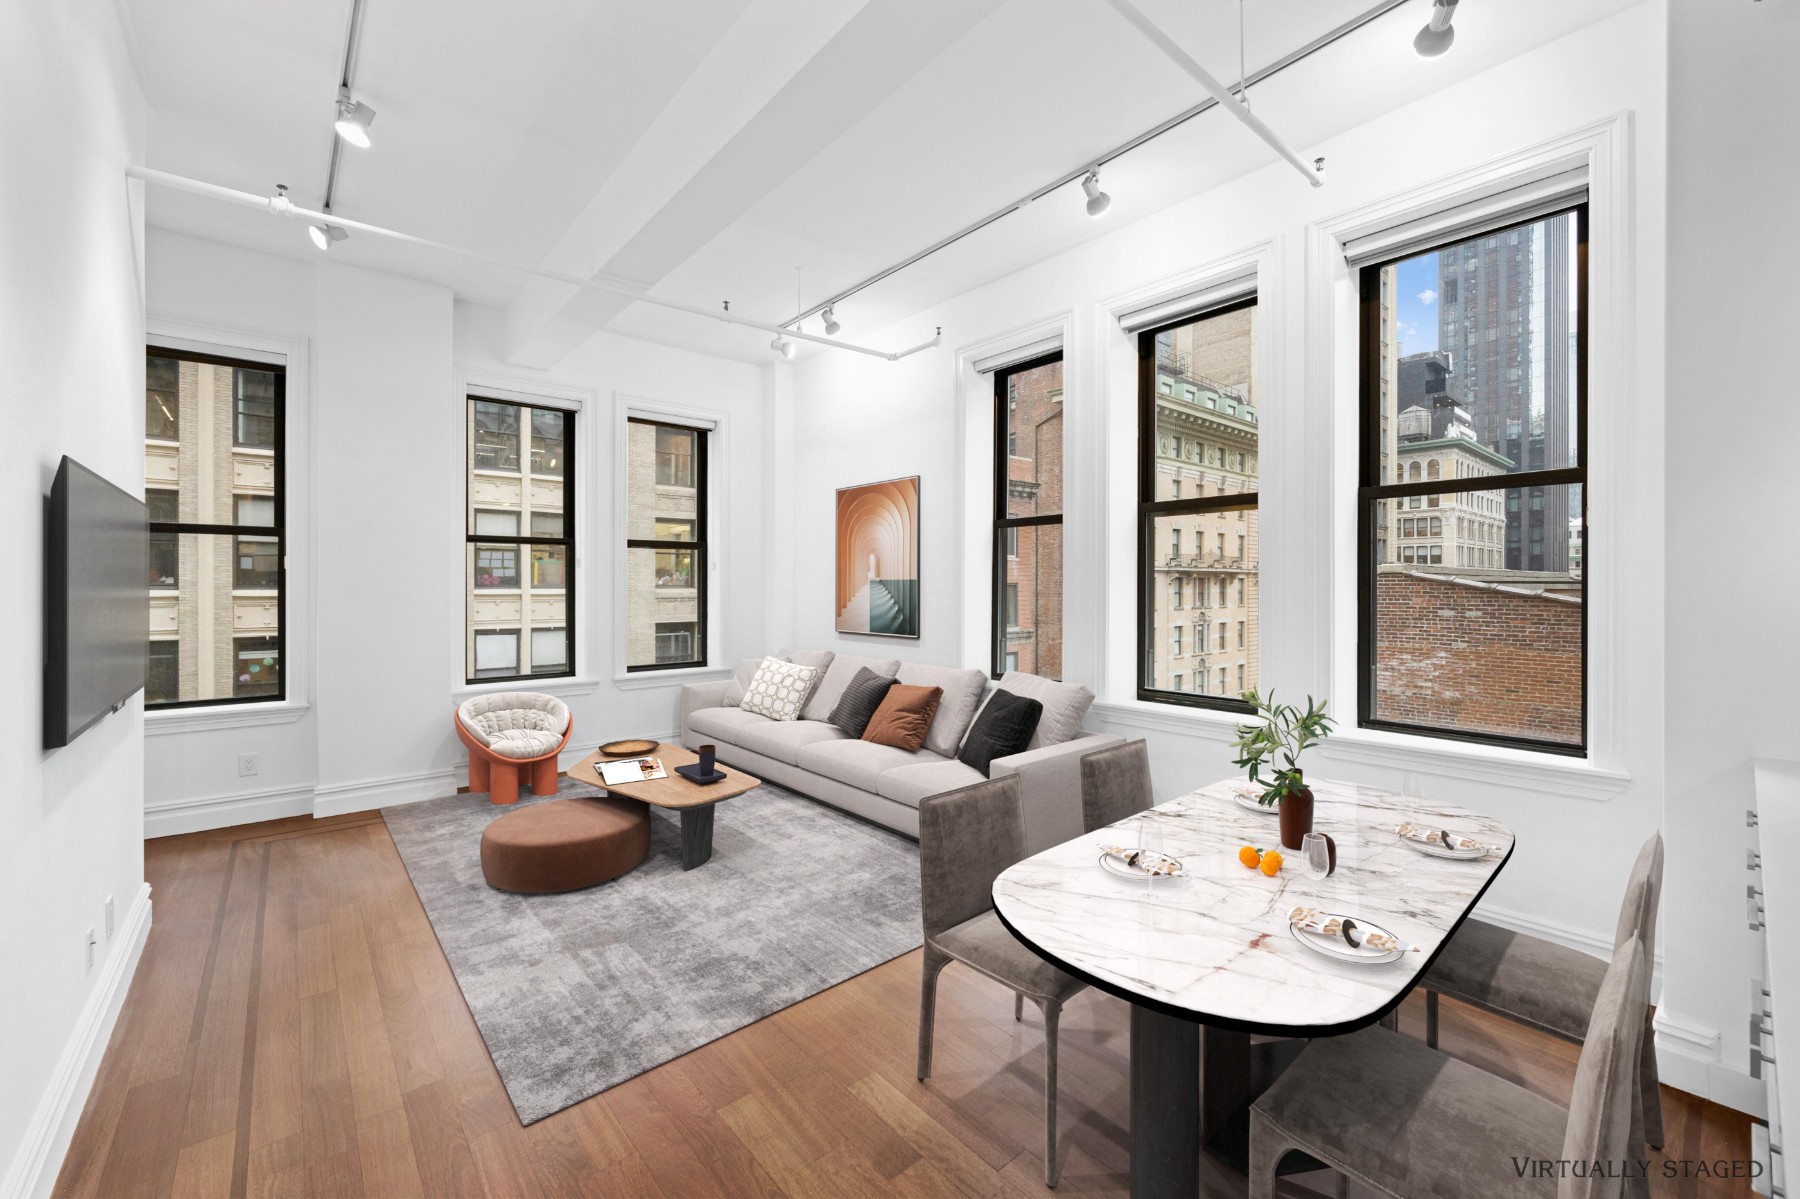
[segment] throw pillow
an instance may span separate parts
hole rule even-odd
[[[720,706],[739,707],[757,670],[760,666],[763,659],[757,658],[747,658],[740,661],[732,679],[728,682]],[[781,654],[774,657],[780,658]]]
[[[875,712],[891,688],[896,685],[895,680],[864,667],[854,676],[828,718],[829,723],[838,727],[851,737],[861,738]]]
[[[942,696],[942,688],[895,683],[886,693],[861,736],[862,740],[888,745],[916,752],[923,746]]]
[[[819,668],[800,665],[771,657],[764,659],[750,683],[740,707],[744,711],[760,714],[779,721],[796,720],[806,700],[822,672]]]
[[[959,760],[989,777],[993,760],[1026,751],[1043,713],[1041,701],[997,690],[974,723],[958,755]]]

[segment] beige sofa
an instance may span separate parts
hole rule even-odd
[[[760,659],[746,659],[732,680],[684,685],[681,700],[681,738],[689,749],[713,743],[720,761],[916,838],[919,804],[924,798],[981,781],[982,774],[955,757],[988,692],[985,672],[818,651],[785,650],[773,656],[826,669],[796,721],[775,721],[737,706]],[[1086,687],[1010,672],[993,686],[1039,700],[1045,707],[1037,732],[1026,751],[991,763],[991,776],[1018,775],[1024,800],[1028,848],[1033,853],[1081,834],[1080,756],[1120,741],[1119,737],[1088,732],[1080,727],[1094,696]],[[864,667],[904,683],[942,687],[945,692],[923,748],[915,752],[852,738],[827,720],[851,679]]]

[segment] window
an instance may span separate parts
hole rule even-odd
[[[466,675],[468,682],[565,676],[574,673],[574,578],[570,567],[574,546],[575,478],[569,447],[574,444],[576,413],[471,395],[467,400]],[[521,454],[522,431],[529,431],[529,453]]]
[[[1182,640],[1183,626],[1177,625],[1172,627],[1171,652],[1172,657],[1182,657]]]
[[[144,444],[148,530],[147,600],[154,639],[148,644],[147,708],[283,700],[281,663],[285,625],[284,367],[148,346],[146,357],[146,436]]]
[[[1364,726],[1575,755],[1586,753],[1586,613],[1581,517],[1588,504],[1585,442],[1587,206],[1583,203],[1488,235],[1510,246],[1503,256],[1484,253],[1481,239],[1456,241],[1360,268],[1362,416],[1360,487],[1359,718]],[[1499,548],[1447,554],[1441,541],[1388,551],[1386,534],[1405,527],[1377,528],[1390,501],[1416,507],[1482,513],[1480,520],[1457,517],[1451,533]],[[1402,348],[1379,328],[1382,289],[1401,298],[1401,324],[1416,328]],[[1390,478],[1382,451],[1383,428],[1400,453],[1427,461],[1422,480],[1414,482],[1418,460]],[[1482,566],[1480,580],[1407,568],[1444,563]],[[1381,387],[1378,364],[1402,351],[1399,387]],[[1433,514],[1415,532],[1441,539],[1446,521]],[[1427,374],[1438,382],[1429,405],[1412,392]],[[1411,302],[1425,293],[1435,294],[1435,305]]]
[[[1063,458],[1063,359],[1059,352],[995,371],[994,493],[993,626],[992,674],[1000,678],[1010,658],[1016,671],[1055,679],[1061,677],[1063,578],[1062,542]]]
[[[1181,554],[1182,530],[1192,530],[1194,555],[1202,556],[1206,573],[1194,579],[1192,601],[1195,608],[1226,607],[1231,578],[1237,579],[1239,606],[1256,603],[1260,427],[1265,418],[1255,386],[1257,303],[1251,297],[1139,333],[1139,536],[1138,699],[1245,711],[1247,706],[1227,691],[1227,667],[1219,667],[1216,684],[1210,668],[1194,670],[1187,690],[1176,684],[1171,668],[1174,648],[1157,635],[1156,603]],[[1226,650],[1226,624],[1196,621],[1193,640],[1196,653]],[[1203,482],[1185,497],[1172,483],[1188,458],[1208,465]],[[1253,637],[1243,649],[1248,687],[1256,687],[1257,647]],[[1237,560],[1226,557],[1228,536],[1237,536]],[[1155,552],[1166,544],[1170,551],[1165,559]]]
[[[637,671],[706,665],[708,527],[707,456],[710,434],[704,429],[632,416],[627,423],[626,534],[626,670]]]
[[[1179,610],[1182,606],[1182,576],[1174,576],[1171,581],[1171,607]]]

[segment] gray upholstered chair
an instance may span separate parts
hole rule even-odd
[[[1600,958],[1471,918],[1459,929],[1420,982],[1426,992],[1427,1016],[1426,1045],[1437,1046],[1439,993],[1577,1043],[1583,1040],[1607,966]],[[1663,843],[1659,832],[1644,843],[1630,875],[1616,929],[1615,951],[1634,936],[1642,940],[1652,961],[1663,866]],[[1639,1071],[1643,1124],[1648,1145],[1661,1149],[1664,1137],[1653,1031],[1646,1028]]]
[[[1146,741],[1139,740],[1114,746],[1084,755],[1081,760],[1081,795],[1084,832],[1091,832],[1154,806],[1155,800]]]
[[[1251,1199],[1269,1199],[1274,1193],[1276,1169],[1284,1154],[1299,1149],[1351,1178],[1391,1196],[1554,1196],[1558,1199],[1598,1199],[1649,1194],[1646,1181],[1599,1177],[1538,1177],[1515,1166],[1519,1161],[1619,1162],[1638,1159],[1642,1130],[1636,1114],[1637,1065],[1649,996],[1649,957],[1635,937],[1618,951],[1603,978],[1579,1060],[1569,1109],[1490,1073],[1380,1028],[1312,1041],[1291,1066],[1252,1106],[1249,1176]]]
[[[1054,1188],[1059,1174],[1057,1147],[1057,1029],[1061,1006],[1085,985],[1047,963],[1010,934],[993,910],[992,885],[1000,872],[1026,857],[1022,806],[1017,777],[1005,776],[925,799],[919,806],[921,897],[924,938],[917,1073],[921,1082],[930,1076],[937,983],[942,969],[953,959],[1015,991],[1015,1017],[1023,998],[1030,998],[1042,1011],[1045,1037],[1045,1182]]]

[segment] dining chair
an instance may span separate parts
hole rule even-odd
[[[1090,832],[1151,808],[1155,802],[1146,741],[1139,740],[1113,746],[1084,755],[1080,762],[1083,832]]]
[[[1620,1179],[1631,1170],[1587,1171],[1563,1177],[1531,1168],[1535,1162],[1621,1163],[1637,1159],[1642,1130],[1636,1098],[1637,1068],[1649,997],[1650,957],[1635,936],[1614,957],[1603,978],[1580,1054],[1569,1109],[1522,1087],[1412,1040],[1373,1027],[1345,1036],[1314,1039],[1251,1108],[1249,1182],[1251,1199],[1271,1199],[1281,1157],[1296,1149],[1388,1196],[1553,1195],[1559,1199],[1611,1199],[1615,1196],[1648,1196],[1647,1179]]]
[[[1028,997],[1040,1008],[1044,1019],[1045,1079],[1045,1184],[1054,1188],[1059,1176],[1057,1121],[1057,1032],[1061,1006],[1085,985],[1037,956],[1006,929],[993,909],[992,888],[999,873],[1027,857],[1018,779],[1004,776],[925,799],[919,806],[921,906],[924,937],[917,1070],[921,1082],[930,1077],[938,975],[954,959],[1016,992],[1016,1005]]]
[[[1419,984],[1426,992],[1426,1045],[1438,1045],[1438,998],[1441,994],[1579,1044],[1584,1037],[1607,963],[1587,953],[1471,918],[1452,937]],[[1659,832],[1643,844],[1630,875],[1616,928],[1614,951],[1634,936],[1642,940],[1653,961],[1663,862],[1663,843]],[[1647,1144],[1661,1149],[1664,1135],[1654,1034],[1647,1025],[1639,1070],[1643,1123]]]

